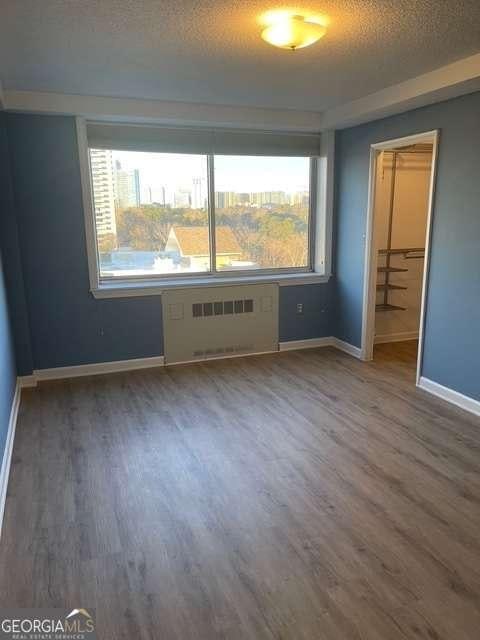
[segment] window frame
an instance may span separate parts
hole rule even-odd
[[[333,140],[329,146],[330,156],[328,165],[316,157],[309,157],[309,196],[308,237],[308,265],[301,267],[289,267],[257,269],[250,269],[242,271],[218,271],[215,267],[215,213],[214,154],[203,154],[207,159],[207,178],[208,218],[210,249],[210,271],[167,274],[124,276],[101,276],[97,237],[94,200],[91,178],[91,166],[85,119],[77,116],[76,121],[78,148],[85,223],[86,242],[90,287],[92,294],[97,298],[124,297],[161,294],[163,289],[185,287],[224,286],[231,284],[245,284],[259,282],[276,282],[282,286],[328,282],[331,274],[330,266],[331,248],[331,223],[333,200],[331,196],[332,184],[327,191],[326,187],[329,182],[328,172],[333,168]]]

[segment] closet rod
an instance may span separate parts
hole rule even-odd
[[[392,254],[415,253],[424,252],[425,248],[421,247],[423,248],[397,248],[383,249],[379,249],[378,253],[382,255],[384,255],[388,253]]]
[[[409,153],[412,154],[428,154],[432,155],[432,151],[430,150],[404,150],[406,151],[400,150],[392,150],[386,149],[388,150],[383,150],[383,153],[391,153],[396,154],[400,153],[405,154]]]

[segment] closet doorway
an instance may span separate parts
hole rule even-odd
[[[422,355],[425,300],[428,276],[429,248],[438,141],[438,131],[425,133],[371,145],[369,199],[367,221],[364,300],[362,339],[362,352],[365,360],[375,359],[375,344],[395,342],[409,342],[408,349],[417,348],[417,383],[419,378]]]

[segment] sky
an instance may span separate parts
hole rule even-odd
[[[308,190],[309,178],[309,158],[229,156],[215,156],[215,191],[253,192],[266,191],[276,191],[295,192]],[[180,188],[191,189],[193,177],[203,177],[207,185],[207,164],[205,156],[181,154],[167,154],[125,151],[113,151],[114,161],[119,160],[123,169],[139,169],[142,200],[147,200],[148,187],[151,187],[153,199],[161,202],[161,187],[166,186],[166,201],[172,201],[174,191]]]

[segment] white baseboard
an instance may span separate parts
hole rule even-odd
[[[397,342],[405,341],[414,340],[419,338],[419,331],[411,331],[409,332],[401,332],[397,333],[380,335],[376,335],[374,339],[374,344]]]
[[[18,383],[21,388],[25,388],[36,387],[37,385],[37,381],[36,376],[32,374],[33,375],[20,376],[16,379]]]
[[[17,381],[15,392],[12,403],[6,441],[0,473],[0,536],[2,531],[8,484],[16,425],[20,403],[21,393],[21,384]]]
[[[281,342],[279,346],[279,351],[287,351],[292,350],[332,346],[350,355],[359,359],[364,359],[362,349],[348,343],[332,336],[317,338],[304,340]]]
[[[336,348],[352,356],[362,360],[364,359],[364,357],[362,349],[335,337],[332,337],[332,345]]]
[[[279,351],[286,351],[303,349],[314,348],[329,346],[333,346],[333,338],[330,336],[326,337],[316,338],[301,340],[287,341],[279,343]]]
[[[480,416],[480,401],[471,398],[451,389],[424,377],[420,377],[419,381],[417,386],[422,389],[442,399],[476,415]]]
[[[32,376],[27,376],[29,382],[32,377],[35,383],[27,386],[35,386],[37,381],[48,380],[55,380],[118,372],[135,370],[158,367],[164,365],[164,356],[151,357],[91,364],[35,370]]]
[[[56,380],[87,376],[136,370],[164,366],[165,362],[164,356],[152,357],[73,366],[34,370],[32,375],[18,377],[20,388],[35,387],[39,381]],[[361,358],[362,350],[336,338],[329,336],[304,340],[279,342],[279,351],[284,351],[331,346],[335,347],[357,358]],[[250,355],[260,355],[259,352],[252,353],[238,354],[222,357],[238,357]],[[200,362],[200,360],[195,360],[194,362]]]

